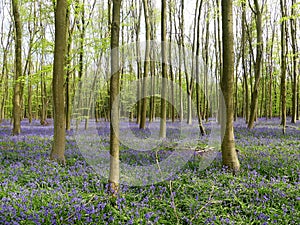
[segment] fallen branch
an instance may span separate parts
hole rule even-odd
[[[220,203],[223,201],[219,200],[212,200],[211,198],[214,190],[214,186],[212,186],[212,189],[210,195],[208,199],[208,202],[200,208],[194,216],[195,217],[192,217],[190,221],[192,222],[200,213],[203,209],[205,209],[208,205],[213,204]]]

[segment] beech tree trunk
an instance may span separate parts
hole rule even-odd
[[[65,164],[65,158],[64,154],[65,150],[65,134],[66,136],[65,127],[65,103],[64,105],[65,97],[64,93],[65,71],[65,59],[67,44],[67,0],[57,0],[56,4],[55,17],[55,42],[54,57],[53,76],[52,87],[53,91],[54,131],[54,137],[52,149],[50,156],[50,159],[56,161],[61,164]]]
[[[1,40],[1,47],[3,50],[2,66],[1,70],[0,85],[1,89],[2,97],[0,101],[0,124],[2,121],[2,119],[4,119],[6,115],[5,114],[5,103],[7,99],[8,95],[8,75],[9,71],[8,66],[8,59],[9,49],[11,45],[12,34],[12,30],[13,28],[11,24],[9,27],[8,34],[8,35],[5,45],[4,43],[4,39],[2,35]],[[4,29],[2,25],[1,29],[1,33],[2,31],[4,34]]]
[[[171,116],[172,122],[175,122],[175,101],[174,84],[175,80],[173,68],[172,61],[172,48],[173,44],[172,43],[173,29],[173,25],[172,16],[174,9],[174,2],[171,0],[169,0],[169,27],[170,25],[169,32],[169,50],[168,54],[169,60],[169,76],[171,80],[171,88],[170,92],[171,96],[170,95],[171,102],[171,106],[170,104],[171,110]]]
[[[167,36],[166,32],[167,28],[167,5],[166,0],[162,0],[161,3],[161,30],[162,30],[161,34],[162,60],[162,78],[163,76],[161,87],[161,109],[160,130],[160,138],[166,138],[166,103],[167,81],[166,83],[167,75],[167,45],[166,40]]]
[[[111,67],[110,90],[110,144],[110,160],[109,185],[109,191],[112,195],[116,195],[118,193],[119,187],[120,168],[119,167],[119,95],[120,87],[119,83],[120,77],[119,54],[119,47],[120,25],[120,16],[121,0],[113,0],[113,9],[111,29]]]
[[[12,130],[13,135],[19,135],[21,131],[21,89],[22,83],[21,85],[22,67],[22,27],[19,9],[19,1],[17,0],[12,0],[13,15],[14,19],[15,27],[15,68],[13,96],[13,132]]]
[[[255,77],[254,85],[252,93],[251,103],[250,108],[250,114],[248,126],[249,129],[253,129],[255,120],[256,120],[257,115],[258,101],[259,90],[261,75],[261,64],[263,48],[262,29],[262,15],[260,7],[258,3],[258,0],[254,0],[254,4],[255,8],[254,12],[256,17],[256,24],[257,40],[256,53],[256,57],[254,65]]]
[[[71,26],[71,25],[68,21],[67,23],[68,34],[67,49],[67,53],[66,51],[67,58],[66,63],[67,67],[66,72],[65,91],[65,108],[66,126],[66,130],[69,131],[71,127],[71,100],[70,96],[71,80],[71,60],[72,62],[71,55],[71,48],[73,40],[72,38],[75,25]],[[70,11],[70,9],[67,9],[67,17],[69,17]],[[79,69],[81,65],[79,61]]]
[[[270,49],[269,64],[269,68],[270,68],[268,72],[270,73],[269,78],[269,93],[268,91],[269,99],[269,115],[268,115],[270,120],[271,119],[273,115],[273,100],[272,96],[273,90],[273,47],[274,49],[273,44]],[[272,33],[272,42],[270,43],[274,43],[275,35],[275,25],[274,25],[273,24]],[[275,24],[275,21],[274,23]]]
[[[182,7],[180,7],[180,9],[178,11],[178,15],[176,15],[174,12],[174,21],[176,21],[175,16],[178,16],[179,17],[178,22],[178,28],[176,22],[174,27],[175,29],[175,36],[177,41],[178,47],[179,45],[178,52],[178,71],[179,89],[179,113],[179,121],[182,122],[183,120],[183,105],[182,86],[182,55],[181,40],[181,36],[179,27],[181,26],[182,21],[180,15],[181,15]]]
[[[191,76],[189,77],[188,73],[188,69],[186,55],[185,41],[184,34],[185,36],[184,25],[184,13],[185,1],[183,0],[181,0],[181,5],[182,9],[181,14],[181,22],[180,26],[181,38],[181,44],[183,56],[184,71],[185,75],[186,87],[187,96],[188,100],[187,107],[187,124],[192,124],[192,96],[194,84],[194,80],[191,73]],[[199,1],[197,0],[196,6],[196,10],[198,9]],[[202,0],[201,3],[202,5]]]
[[[297,64],[297,53],[298,51],[297,46],[296,25],[295,12],[295,8],[292,6],[295,6],[295,0],[292,0],[291,18],[290,21],[291,36],[292,44],[292,48],[293,56],[292,54],[293,64],[293,69],[292,74],[293,72],[292,85],[292,116],[291,123],[296,123],[297,117],[297,72],[298,65]]]
[[[151,50],[151,60],[150,64],[151,84],[151,90],[150,105],[150,109],[149,122],[151,122],[155,121],[155,116],[156,106],[155,102],[156,96],[155,98],[156,78],[156,51],[154,47],[152,45]],[[154,9],[155,9],[153,5],[154,3],[150,1],[149,14],[150,17],[151,31],[150,37],[151,41],[154,41],[156,36],[156,26],[154,13]]]
[[[141,95],[141,86],[142,84],[140,80],[142,76],[142,71],[141,67],[142,67],[141,63],[140,42],[140,36],[141,18],[142,12],[141,14],[142,8],[142,2],[143,1],[139,0],[139,8],[134,10],[133,15],[136,19],[137,18],[134,25],[135,34],[136,48],[136,55],[137,61],[136,59],[137,67],[137,78],[138,80],[137,85],[137,89],[136,93],[138,101],[137,100],[136,109],[136,123],[139,124],[140,124],[141,112],[141,103],[140,99]],[[132,4],[134,4],[133,1],[134,0],[132,0]]]
[[[281,26],[281,90],[281,120],[282,130],[285,135],[286,125],[286,71],[287,67],[286,63],[287,53],[286,47],[287,43],[286,28],[286,21],[282,19]],[[286,18],[286,1],[284,0],[280,0],[282,18]]]
[[[40,76],[40,88],[41,104],[39,109],[40,115],[40,124],[43,125],[47,125],[46,116],[47,106],[47,100],[46,81],[46,77],[47,73],[46,72],[42,72]],[[40,57],[40,70],[43,71],[43,69],[45,62],[45,48],[46,47],[42,46]],[[42,23],[40,23],[40,34],[42,38],[45,38],[45,28],[44,28]],[[41,7],[40,5],[40,9],[41,11]]]
[[[150,24],[148,0],[143,0],[144,11],[146,30],[146,47],[145,54],[144,69],[144,73],[142,85],[142,90],[141,109],[140,128],[141,129],[145,129],[146,125],[147,109],[147,79],[149,71],[150,59],[150,46],[151,34],[150,30],[151,28]]]
[[[222,0],[222,27],[223,35],[222,33],[223,41],[223,72],[221,80],[221,89],[224,97],[225,109],[222,107],[226,112],[226,117],[225,121],[221,121],[221,125],[222,133],[224,134],[221,147],[222,151],[222,157],[223,165],[229,167],[227,168],[235,173],[240,169],[240,166],[238,158],[235,147],[234,135],[233,124],[233,99],[234,73],[234,57],[233,38],[234,40],[233,31],[233,23],[232,4],[232,0]]]
[[[202,136],[205,135],[205,129],[202,122],[202,114],[201,105],[200,86],[200,61],[199,63],[200,57],[200,34],[201,16],[201,7],[199,7],[198,17],[197,22],[197,35],[196,54],[196,92],[197,110],[198,126],[201,134]],[[208,51],[207,53],[208,38],[206,38],[205,51],[205,55],[206,61],[205,61],[207,64],[208,60]],[[208,65],[206,64],[205,67],[205,73],[209,72],[208,71],[207,69]],[[204,97],[204,106],[205,104],[206,99]],[[208,22],[207,25],[207,31],[208,29]],[[205,34],[208,35],[208,33]],[[207,76],[206,73],[205,76]]]

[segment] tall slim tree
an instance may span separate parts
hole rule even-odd
[[[119,167],[119,95],[120,87],[119,83],[120,77],[119,54],[119,47],[120,25],[120,18],[121,0],[113,0],[113,9],[111,29],[111,67],[110,90],[110,119],[111,117],[110,124],[110,161],[109,184],[110,192],[114,195],[118,192],[120,172]]]
[[[200,22],[201,16],[201,8],[199,7],[198,17],[197,22],[197,33],[196,37],[197,41],[196,48],[196,92],[197,110],[198,124],[200,131],[201,135],[205,135],[205,129],[202,122],[201,100],[200,91],[201,91],[200,86],[200,61],[199,63],[200,57],[200,30],[201,20]],[[207,58],[206,62],[208,61],[208,58],[207,45],[205,49],[205,54]],[[208,73],[207,69],[208,65],[206,63],[205,67],[205,73]],[[206,101],[204,97],[203,103],[205,101]],[[208,25],[207,28],[208,30]]]
[[[181,22],[179,27],[181,36],[181,46],[183,55],[183,59],[184,71],[185,75],[186,89],[188,101],[187,105],[188,111],[187,120],[187,124],[192,124],[192,96],[194,85],[194,78],[192,74],[191,73],[190,78],[188,74],[188,69],[186,55],[185,41],[184,18],[184,13],[185,1],[181,0],[181,8],[182,6],[181,15]],[[197,14],[197,11],[200,6],[199,12],[200,11],[203,1],[204,0],[201,0],[200,5],[199,7],[199,0],[196,1],[195,15]],[[193,48],[193,53],[195,53],[195,39],[196,33],[197,32],[193,32],[194,37],[193,38],[193,45],[192,50]],[[194,21],[194,31],[195,31],[197,17],[195,16]],[[192,64],[193,66],[194,62],[192,59]],[[193,72],[194,71],[190,72],[193,73]]]
[[[248,124],[248,128],[251,129],[254,127],[254,123],[257,115],[258,101],[259,89],[261,77],[261,65],[263,49],[262,28],[262,10],[259,5],[258,0],[254,0],[254,10],[251,5],[250,3],[250,5],[252,10],[255,15],[256,21],[256,28],[257,36],[256,41],[257,39],[256,48],[256,58],[254,64],[254,68],[255,78],[254,85],[251,97],[250,112],[249,120]]]
[[[166,0],[162,0],[161,3],[161,31],[162,29],[161,36],[162,57],[162,78],[163,76],[161,87],[161,109],[160,130],[160,138],[166,138],[166,104],[167,80],[166,82],[167,76],[167,45],[166,40],[167,36],[166,32],[167,28],[167,4]]]
[[[272,32],[272,36],[270,49],[269,60],[269,94],[268,92],[269,98],[269,109],[269,113],[268,117],[271,119],[273,115],[273,99],[272,95],[273,91],[273,69],[274,71],[273,64],[273,56],[274,46],[273,44],[275,39],[276,25],[275,21],[273,21]]]
[[[136,46],[136,52],[135,50],[136,55],[137,75],[138,82],[137,83],[137,99],[140,99],[141,93],[141,84],[140,80],[142,72],[141,66],[140,47],[140,35],[142,8],[142,2],[143,1],[139,0],[138,3],[139,4],[135,3],[136,7],[134,8],[133,9],[132,13],[132,17],[135,18],[134,25],[134,31]],[[136,123],[139,124],[140,124],[141,105],[141,101],[138,101],[136,107]],[[134,0],[132,0],[132,5],[134,4]]]
[[[168,5],[169,11],[169,45],[168,43],[169,50],[168,54],[169,66],[169,76],[171,80],[170,101],[171,99],[171,114],[172,122],[175,122],[175,95],[174,90],[175,92],[174,85],[174,79],[175,79],[173,66],[172,63],[172,56],[173,54],[172,49],[173,43],[172,45],[173,29],[173,25],[176,23],[172,21],[172,20],[175,9],[174,7],[175,5],[173,0],[169,0],[169,7]]]
[[[34,2],[31,6],[30,10],[31,12],[33,21],[29,20],[28,23],[29,41],[29,45],[26,62],[25,63],[25,67],[23,73],[25,77],[26,72],[27,74],[28,79],[27,92],[27,116],[30,124],[32,121],[32,89],[33,91],[32,83],[32,79],[31,70],[33,66],[32,63],[32,56],[33,52],[32,52],[35,36],[37,32],[38,28],[37,17],[38,19],[37,13],[37,9],[36,2]]]
[[[45,72],[41,72],[40,79],[40,87],[41,105],[39,110],[40,112],[40,124],[43,125],[47,125],[47,120],[46,122],[47,116],[47,92],[46,77],[47,73]],[[43,71],[43,67],[45,66],[45,55],[46,45],[42,44],[41,49],[40,60],[39,65],[40,63],[40,70]],[[43,40],[47,39],[46,38],[46,34],[44,25],[41,21],[40,23],[40,35]],[[39,9],[41,11],[42,11],[42,7],[40,4]]]
[[[291,36],[292,44],[292,48],[293,56],[292,54],[293,64],[293,72],[292,70],[293,75],[292,82],[293,80],[292,89],[292,118],[291,122],[296,124],[297,116],[297,78],[298,70],[297,72],[298,67],[297,62],[297,50],[298,52],[297,45],[297,36],[296,31],[297,33],[296,18],[296,11],[295,13],[296,2],[297,1],[293,0],[292,1],[291,17],[290,22]]]
[[[234,54],[233,41],[234,37],[233,32],[233,21],[232,4],[232,0],[222,0],[222,23],[223,51],[223,73],[221,79],[221,89],[224,97],[225,109],[223,108],[226,112],[226,116],[221,123],[221,127],[223,135],[222,144],[221,143],[223,165],[227,166],[231,171],[235,172],[239,171],[240,165],[236,151],[235,146],[234,134],[233,125],[233,97],[234,75]]]
[[[8,35],[6,38],[6,42],[3,34],[0,39],[1,47],[3,50],[2,60],[2,64],[0,82],[0,91],[2,96],[0,102],[0,123],[3,121],[1,120],[5,118],[5,104],[8,97],[8,72],[9,74],[8,60],[9,50],[11,46],[12,32],[11,32],[13,28],[12,24],[9,25]],[[4,17],[1,22],[1,33],[4,33]]]
[[[15,74],[14,78],[13,107],[13,132],[12,130],[13,135],[17,135],[20,134],[21,130],[21,92],[22,78],[21,80],[22,72],[22,27],[20,14],[19,9],[19,1],[17,0],[12,0],[12,4],[13,14],[15,26]]]
[[[146,47],[145,54],[144,69],[144,73],[142,85],[142,92],[141,109],[140,128],[141,129],[145,129],[146,125],[147,105],[147,97],[146,99],[147,91],[147,79],[149,71],[150,59],[150,52],[151,28],[149,12],[148,0],[143,0],[144,12],[145,21],[146,35]]]
[[[179,89],[179,103],[180,107],[179,112],[179,120],[180,122],[183,121],[184,112],[183,103],[182,79],[182,57],[182,39],[183,35],[182,35],[184,23],[183,19],[185,18],[181,16],[179,16],[185,14],[183,13],[184,7],[184,0],[182,0],[178,11],[178,15],[176,15],[178,18],[178,23],[177,27],[175,22],[175,30],[177,43],[179,47],[178,50],[178,71]],[[175,17],[175,13],[174,16],[174,21],[176,21]]]
[[[287,52],[286,48],[287,48],[287,36],[286,28],[287,30],[286,15],[286,1],[284,0],[280,0],[281,12],[282,16],[281,27],[281,90],[281,118],[282,130],[284,134],[285,132],[286,128],[286,71],[287,67],[286,62]]]
[[[154,46],[152,46],[151,49],[151,57],[150,55],[151,60],[150,65],[151,83],[151,87],[150,108],[149,122],[153,122],[155,120],[155,116],[156,106],[155,102],[156,96],[155,98],[156,80],[156,51]],[[155,15],[156,17],[154,3],[153,1],[150,1],[150,5],[149,9],[151,29],[151,41],[155,40],[156,36],[156,26]]]
[[[244,89],[245,107],[244,112],[246,121],[248,124],[249,114],[249,96],[248,79],[247,72],[246,53],[246,4],[243,0],[242,5],[242,41],[242,64],[243,70],[244,86],[243,91]]]
[[[65,158],[64,154],[65,150],[65,134],[66,136],[65,127],[65,105],[64,103],[65,99],[64,95],[65,69],[65,60],[67,44],[67,0],[57,0],[56,4],[55,13],[55,45],[54,54],[53,77],[52,85],[53,93],[53,100],[54,122],[54,137],[52,149],[50,156],[50,159],[57,161],[61,164],[65,164]]]

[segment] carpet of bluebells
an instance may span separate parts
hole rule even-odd
[[[222,167],[220,153],[205,170],[199,169],[202,161],[201,157],[194,157],[176,174],[169,180],[146,186],[136,187],[121,185],[119,196],[113,197],[107,194],[107,178],[101,178],[86,161],[79,150],[70,131],[67,136],[66,156],[67,162],[66,166],[61,166],[49,160],[53,131],[53,126],[41,126],[37,120],[30,124],[25,119],[22,123],[22,134],[18,136],[12,136],[9,121],[4,121],[0,126],[0,224],[140,224],[293,224],[300,225],[300,125],[288,123],[286,134],[282,134],[279,119],[266,120],[260,118],[253,130],[249,131],[243,119],[239,119],[235,124],[236,145],[239,152],[241,167],[241,172],[234,176]],[[127,153],[123,158],[129,162],[133,162],[142,157]],[[101,129],[101,135],[109,137],[109,129]],[[145,161],[151,160],[151,153],[145,155]],[[144,130],[141,136],[146,135]]]

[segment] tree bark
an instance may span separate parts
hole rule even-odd
[[[297,117],[297,72],[298,65],[297,64],[297,53],[298,51],[297,46],[296,23],[295,14],[295,10],[293,6],[295,6],[295,0],[292,0],[291,18],[290,21],[291,36],[292,44],[292,48],[293,56],[292,54],[293,64],[293,69],[292,74],[293,72],[292,85],[292,116],[291,123],[296,123]]]
[[[256,55],[256,59],[254,64],[255,78],[251,101],[250,110],[250,114],[248,126],[249,130],[254,128],[254,123],[257,115],[258,101],[259,90],[261,75],[261,64],[263,49],[262,28],[262,13],[260,7],[258,3],[258,0],[254,0],[255,10],[254,12],[256,17],[256,26],[257,38]]]
[[[148,0],[143,0],[144,12],[146,31],[146,48],[145,53],[144,70],[144,74],[142,83],[142,87],[141,112],[140,125],[140,129],[145,129],[146,127],[147,107],[147,79],[149,71],[150,55],[150,49],[151,31],[151,27],[149,15],[149,9]]]
[[[69,131],[71,127],[71,102],[70,89],[71,83],[70,85],[71,79],[71,54],[71,48],[73,40],[72,38],[75,25],[75,23],[71,26],[70,22],[68,20],[67,23],[68,34],[67,49],[67,53],[66,51],[67,58],[66,63],[67,67],[66,72],[65,91],[65,108],[66,126],[66,130]],[[70,7],[68,7],[67,12],[67,17],[69,17],[70,11]],[[79,69],[81,65],[79,61]]]
[[[297,87],[297,91],[298,89],[297,94],[297,102],[299,103],[300,101],[300,76],[298,76]],[[300,120],[300,104],[298,104],[297,105],[297,120]]]
[[[216,0],[216,6],[218,9],[217,11],[218,15],[216,19],[217,21],[217,39],[218,53],[219,57],[217,61],[218,63],[217,62],[219,69],[219,77],[220,83],[223,71],[223,66],[222,55],[223,53],[221,35],[221,7],[220,0]],[[218,101],[218,112],[217,119],[220,123],[222,117],[221,110],[222,97],[220,93],[218,92],[217,92],[219,97],[217,101]]]
[[[13,15],[14,19],[15,27],[15,69],[14,82],[13,103],[13,132],[12,130],[13,135],[19,135],[21,131],[21,103],[22,75],[22,27],[19,9],[19,1],[17,0],[12,0]]]
[[[43,125],[47,125],[46,116],[47,106],[47,97],[46,84],[46,80],[47,72],[41,72],[40,77],[40,85],[41,95],[40,93],[41,99],[41,105],[39,110],[40,112],[40,124]],[[44,64],[45,64],[44,60],[45,54],[45,47],[43,46],[41,47],[40,62],[40,70],[43,71]],[[43,39],[45,39],[45,28],[44,28],[42,23],[40,23],[40,34]],[[41,7],[40,5],[40,9],[41,11]]]
[[[113,9],[111,29],[111,67],[110,90],[110,144],[110,160],[109,185],[109,191],[112,195],[116,195],[118,193],[119,187],[120,168],[119,167],[119,93],[120,89],[119,84],[120,76],[119,53],[119,47],[120,25],[120,18],[121,0],[113,0]]]
[[[281,12],[283,20],[282,19],[281,26],[281,90],[280,88],[281,94],[281,122],[283,134],[285,134],[286,128],[286,74],[287,64],[286,66],[287,53],[286,46],[287,48],[287,43],[286,28],[287,30],[285,16],[286,18],[286,1],[284,0],[280,0]]]
[[[8,60],[9,50],[11,45],[12,33],[12,24],[10,24],[8,32],[8,37],[7,35],[6,43],[4,43],[4,37],[2,34],[1,39],[1,46],[3,50],[2,66],[1,71],[1,75],[0,82],[1,88],[2,98],[0,102],[0,124],[2,121],[2,119],[4,119],[6,115],[5,114],[5,105],[8,95],[8,75],[9,71],[8,66]],[[1,32],[4,33],[4,25],[3,27],[4,20],[2,21]]]
[[[24,78],[27,74],[28,85],[27,86],[27,111],[26,115],[30,124],[32,121],[32,83],[31,79],[32,79],[31,73],[32,63],[32,50],[34,42],[34,39],[37,32],[37,14],[36,3],[33,3],[33,5],[31,5],[30,11],[31,11],[30,15],[33,17],[33,21],[28,21],[29,42],[27,57],[25,64],[24,71],[23,70]]]
[[[54,131],[54,137],[52,149],[50,156],[50,159],[56,161],[61,164],[65,164],[65,158],[64,154],[65,150],[65,134],[66,136],[65,127],[65,107],[64,100],[65,102],[64,94],[65,70],[65,60],[67,44],[67,0],[57,0],[56,4],[55,17],[55,42],[54,57],[53,76],[52,87],[53,91]]]
[[[182,122],[183,120],[183,104],[182,87],[182,56],[181,39],[181,35],[178,31],[177,24],[175,23],[175,35],[177,42],[178,47],[179,45],[178,52],[178,72],[179,90],[179,113],[179,121]],[[181,6],[179,11],[178,9],[178,15],[177,15],[179,18],[178,23],[178,27],[180,27],[181,21],[180,15],[182,8],[181,10]],[[175,13],[174,16],[174,21],[176,21],[175,17]]]
[[[210,34],[209,27],[209,23],[210,25],[209,18],[210,14],[209,9],[209,5],[208,8],[206,15],[206,25],[204,51],[203,57],[204,56],[204,63],[205,68],[204,75],[204,82],[203,109],[203,116],[206,120],[206,122],[208,122],[209,112],[209,104],[208,95],[209,97],[208,88],[208,77],[209,69],[208,71],[209,63],[209,32]],[[200,23],[201,7],[199,9],[199,16],[198,24]],[[200,31],[200,26],[198,29],[198,34]]]
[[[169,53],[168,51],[169,59],[169,71],[171,82],[171,106],[170,104],[171,110],[171,116],[172,122],[175,122],[175,101],[174,84],[175,80],[173,68],[172,61],[172,48],[173,44],[172,44],[173,26],[172,16],[174,9],[174,2],[171,0],[169,0],[169,26],[170,24],[169,33]]]
[[[151,84],[151,88],[150,107],[150,115],[149,122],[153,122],[155,119],[155,112],[156,108],[155,99],[156,99],[155,95],[155,91],[156,85],[155,86],[156,78],[156,51],[155,53],[156,50],[154,46],[152,46],[151,49],[151,60],[150,64]],[[151,26],[151,41],[154,41],[156,36],[156,26],[154,10],[154,6],[152,5],[151,5],[149,9],[150,18],[151,18],[150,22]],[[152,3],[153,5],[153,2],[151,2]]]
[[[166,40],[167,36],[166,32],[167,28],[167,5],[166,0],[162,0],[161,3],[161,34],[162,62],[162,76],[161,97],[161,106],[160,133],[160,138],[166,138],[166,109],[167,81],[166,83],[167,75],[167,45]]]
[[[221,122],[221,128],[224,134],[221,147],[222,151],[222,157],[223,165],[229,167],[227,168],[235,173],[240,170],[240,165],[236,151],[235,146],[233,124],[233,100],[234,72],[234,59],[233,38],[234,40],[233,31],[233,23],[232,4],[232,0],[222,0],[222,27],[223,35],[222,33],[223,41],[223,72],[221,80],[221,89],[223,93],[225,106],[226,114],[226,120]]]
[[[197,36],[196,55],[196,95],[197,107],[197,111],[198,125],[200,133],[202,136],[205,135],[205,129],[202,122],[202,114],[201,105],[200,86],[200,61],[199,63],[200,55],[200,33],[201,15],[201,11],[200,13],[201,8],[199,8],[197,23]],[[208,38],[206,38],[205,50],[205,63],[209,62],[208,61]],[[207,68],[208,66],[206,63],[205,68],[205,73],[209,72],[208,71]],[[208,21],[206,24],[206,32],[208,29]],[[204,97],[204,106],[205,104],[206,99]],[[208,36],[208,33],[206,33],[206,37]]]
[[[273,98],[272,96],[273,88],[272,84],[273,86],[273,51],[274,45],[272,44],[270,51],[269,62],[269,80],[269,111],[269,119],[271,119],[273,115]],[[275,25],[274,26],[273,24],[272,33],[272,41],[271,43],[274,43],[275,35]],[[274,25],[275,23],[275,21],[274,20]]]
[[[137,100],[136,109],[136,124],[140,124],[141,112],[141,103],[140,99],[141,95],[141,81],[142,71],[141,67],[142,67],[141,63],[140,44],[140,40],[139,35],[140,37],[141,18],[142,12],[141,14],[142,8],[142,2],[143,1],[139,0],[139,8],[133,12],[134,14],[133,16],[136,18],[134,26],[135,33],[136,47],[136,53],[137,73],[137,93],[136,93],[138,101]],[[132,4],[134,4],[133,1]]]

